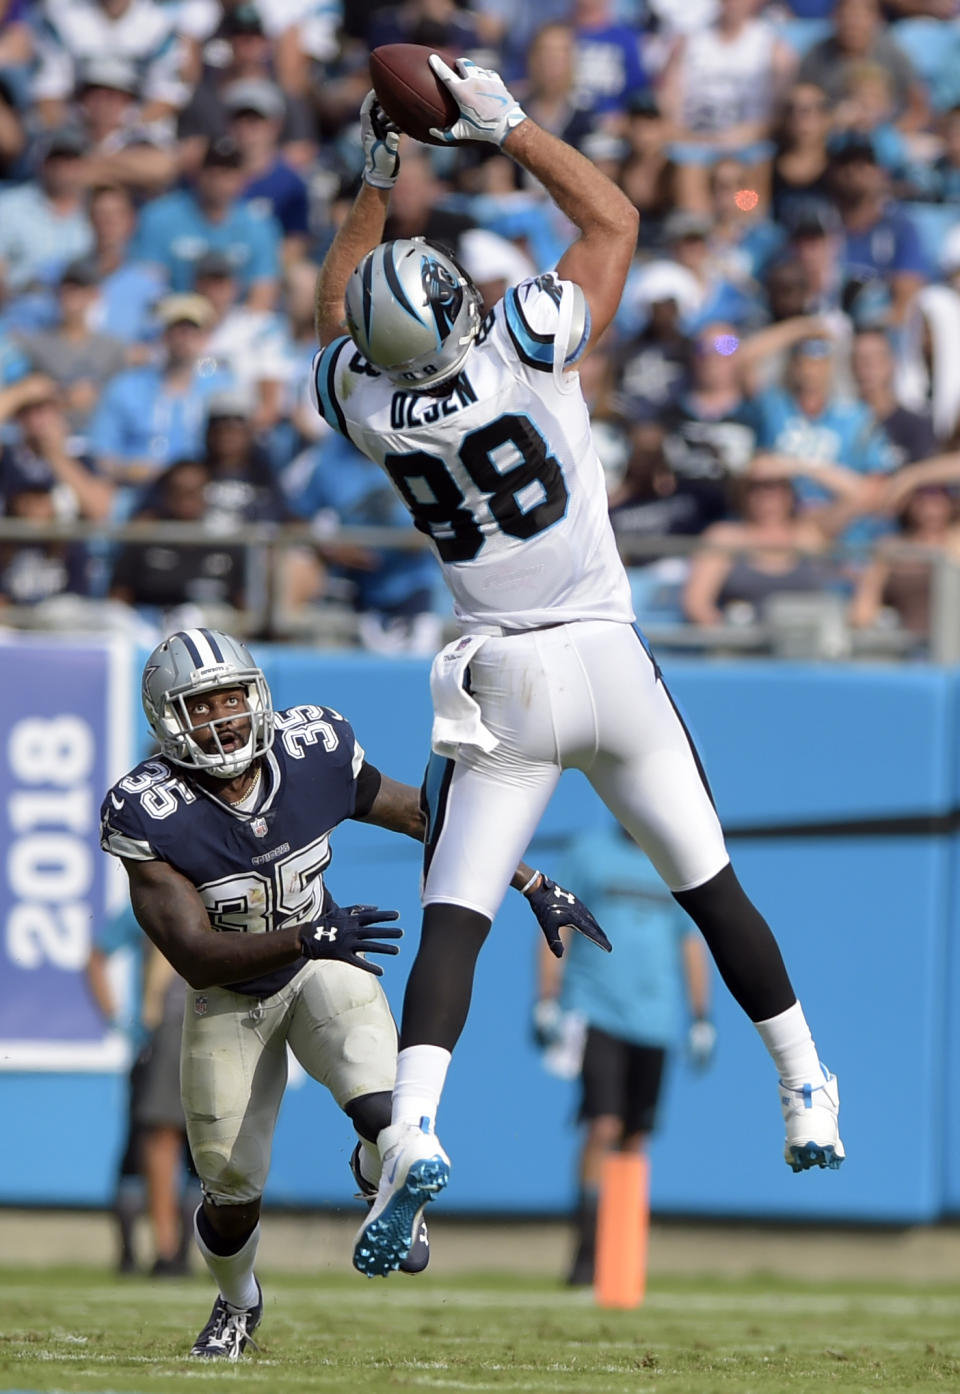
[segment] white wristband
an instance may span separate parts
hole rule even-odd
[[[533,887],[538,878],[542,875],[539,870],[535,870],[532,874],[528,881],[521,889],[521,894],[525,896]]]

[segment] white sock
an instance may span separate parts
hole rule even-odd
[[[237,1253],[226,1256],[214,1253],[204,1242],[197,1227],[195,1215],[194,1229],[197,1246],[223,1297],[230,1306],[239,1310],[247,1310],[258,1302],[258,1291],[253,1269],[260,1236],[260,1226],[259,1222]]]
[[[816,1047],[804,1016],[801,1005],[798,1000],[790,1008],[772,1018],[754,1024],[776,1066],[779,1078],[786,1087],[796,1089],[808,1083],[814,1084],[822,1082],[823,1076]]]
[[[382,1168],[382,1161],[377,1145],[363,1138],[359,1138],[360,1148],[359,1169],[363,1178],[373,1186],[378,1186]]]
[[[424,1044],[405,1048],[398,1053],[396,1080],[392,1097],[392,1124],[404,1123],[420,1127],[424,1118],[428,1119],[431,1129],[434,1124],[452,1053],[441,1047]]]

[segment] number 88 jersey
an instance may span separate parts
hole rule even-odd
[[[386,470],[419,529],[431,537],[461,621],[520,629],[584,619],[634,620],[629,588],[608,518],[604,481],[575,364],[589,334],[580,288],[549,273],[513,287],[488,315],[458,377],[444,386],[445,396],[403,389],[370,366],[346,336],[321,349],[313,362],[312,399],[325,420]],[[571,347],[571,327],[578,318],[584,331]]]

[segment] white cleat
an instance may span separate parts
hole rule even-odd
[[[429,1120],[424,1118],[419,1126],[407,1124],[392,1125],[381,1132],[377,1142],[383,1158],[382,1172],[377,1196],[355,1239],[353,1265],[366,1276],[386,1276],[405,1260],[420,1233],[423,1208],[447,1185],[451,1163],[435,1137]]]
[[[786,1128],[785,1159],[794,1172],[815,1168],[839,1169],[845,1158],[845,1151],[838,1132],[839,1097],[836,1077],[822,1063],[823,1082],[806,1084],[799,1088],[789,1088],[779,1081],[780,1100]]]

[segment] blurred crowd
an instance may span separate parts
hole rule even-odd
[[[855,630],[895,627],[922,648],[930,629],[933,560],[960,554],[960,0],[540,0],[523,6],[495,0],[0,0],[0,615],[67,625],[130,621],[145,628],[196,616],[263,632],[263,595],[273,620],[348,613],[352,638],[380,651],[433,649],[448,615],[434,562],[422,549],[361,547],[339,536],[345,526],[410,528],[406,512],[379,470],[323,425],[308,403],[315,273],[360,177],[359,106],[369,86],[368,52],[381,43],[418,42],[499,68],[532,118],[579,148],[623,187],[642,214],[638,251],[615,326],[582,370],[619,536],[641,619],[713,630],[760,622],[782,596],[828,597]],[[453,249],[492,305],[510,284],[553,265],[575,233],[519,168],[492,147],[430,148],[406,143],[386,235],[436,238]],[[298,544],[269,550],[244,544],[244,527],[271,525]],[[141,540],[104,541],[96,527],[130,519],[155,525]],[[86,520],[88,535],[44,541],[27,525]],[[204,530],[204,545],[181,541],[174,522]]]

